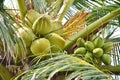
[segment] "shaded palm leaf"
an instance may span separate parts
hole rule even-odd
[[[116,37],[118,38],[113,38],[109,40],[115,42],[120,42],[120,37]]]
[[[4,0],[1,0],[0,3],[0,10],[4,8],[3,7]]]
[[[65,72],[65,74],[63,73],[65,78],[60,80],[70,80],[75,79],[79,80],[77,79],[90,80],[92,79],[97,80],[101,80],[103,79],[108,80],[112,80],[109,75],[107,75],[102,72],[93,66],[86,62],[80,59],[73,56],[67,55],[60,55],[62,56],[55,57],[51,59],[43,61],[30,67],[30,69],[26,70],[13,79],[13,80],[17,80],[21,77],[22,80],[32,80],[30,79],[35,80],[45,80],[43,79],[52,80],[57,80],[52,78],[58,73]],[[58,76],[59,78],[59,75]]]
[[[4,66],[0,64],[0,80],[2,79],[3,80],[10,80],[11,76],[12,77],[10,73],[5,67],[6,66]]]

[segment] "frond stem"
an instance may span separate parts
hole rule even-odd
[[[58,13],[58,19],[57,17],[58,21],[62,21],[63,18],[65,14],[70,7],[71,5],[74,1],[75,0],[64,0],[63,3],[63,4],[59,12]]]
[[[64,51],[65,50],[71,47],[76,41],[79,37],[83,37],[84,38],[85,37],[92,32],[98,28],[103,24],[107,22],[116,16],[120,14],[120,8],[117,9],[107,14],[96,21],[92,23],[82,30],[76,34],[77,35],[72,36],[71,40],[67,41],[66,46],[64,47]]]
[[[26,8],[25,0],[17,0],[18,5],[20,12],[21,17],[24,22],[24,18],[27,11],[27,6]]]

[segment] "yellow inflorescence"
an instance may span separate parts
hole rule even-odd
[[[89,13],[83,13],[85,12],[82,11],[78,12],[65,23],[63,28],[63,32],[62,36],[66,39],[70,37],[73,33],[80,31],[83,29],[85,24],[86,24],[85,19],[88,14]]]

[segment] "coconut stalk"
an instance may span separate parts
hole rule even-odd
[[[103,66],[100,68],[104,71],[108,71],[107,70],[117,75],[118,74],[119,76],[120,70],[120,65],[116,65],[118,66]]]
[[[24,18],[27,11],[27,6],[26,8],[25,0],[17,0],[18,6],[20,11],[20,15],[22,19],[23,23],[24,22]]]
[[[85,37],[98,28],[103,24],[107,22],[116,16],[120,14],[120,8],[117,9],[107,14],[101,18],[87,26],[87,27],[79,32],[75,35],[74,35],[70,38],[71,39],[67,41],[65,46],[64,49],[65,50],[66,50],[72,46],[76,41],[79,37],[85,38],[83,37]]]
[[[59,21],[63,21],[62,20],[65,14],[70,7],[71,5],[74,1],[75,0],[64,0],[63,3],[63,4],[59,12],[58,11],[58,16],[57,20]]]

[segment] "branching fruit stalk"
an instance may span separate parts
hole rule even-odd
[[[103,24],[107,22],[116,16],[120,14],[120,8],[117,9],[107,14],[96,21],[87,26],[86,28],[79,32],[75,35],[71,37],[71,40],[67,41],[65,46],[64,49],[65,50],[66,50],[72,46],[76,41],[79,37],[85,38],[83,37],[85,37],[92,32],[98,28]]]
[[[62,21],[63,18],[65,14],[70,7],[71,5],[74,1],[75,0],[64,0],[63,3],[63,4],[59,12],[58,13],[58,19],[57,17],[58,21]]]
[[[22,19],[23,22],[24,20],[24,18],[27,11],[27,6],[26,8],[25,0],[17,0],[18,6],[20,11],[20,15]]]

